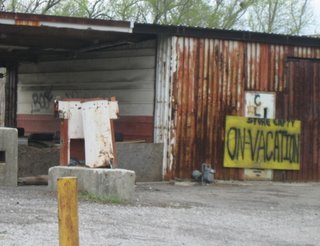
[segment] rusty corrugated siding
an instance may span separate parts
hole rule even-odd
[[[200,168],[201,162],[212,163],[217,172],[217,178],[226,179],[241,179],[243,174],[242,170],[238,169],[226,169],[222,168],[223,153],[223,142],[225,119],[225,115],[230,114],[236,114],[242,111],[240,100],[243,96],[243,80],[245,72],[243,64],[244,50],[240,42],[203,39],[179,38],[176,43],[177,57],[177,71],[174,76],[173,81],[173,96],[174,100],[173,111],[174,128],[171,130],[175,132],[176,139],[176,143],[173,149],[175,176],[185,178],[189,178],[192,170]]]
[[[176,38],[174,37],[162,36],[158,41],[157,45],[156,78],[155,108],[154,117],[154,143],[164,143],[163,156],[162,170],[162,174],[163,178],[168,180],[174,177],[174,172],[172,164],[173,162],[172,147],[171,140],[175,138],[171,134],[170,127],[172,123],[172,117],[171,113],[172,109],[172,101],[170,96],[172,89],[172,85],[171,81],[172,77],[175,72],[176,64],[176,58],[175,49],[172,45],[176,43]]]
[[[279,118],[298,119],[302,121],[301,138],[301,166],[299,171],[274,171],[274,179],[278,181],[320,181],[320,139],[319,139],[320,123],[320,60],[300,59],[287,59],[287,84],[285,90],[278,94],[279,101],[277,113]]]
[[[174,170],[173,177],[189,178],[193,169],[199,169],[202,162],[211,163],[217,172],[215,176],[219,179],[232,179],[239,180],[243,179],[243,169],[232,169],[223,167],[225,115],[244,115],[244,92],[250,90],[258,91],[275,92],[280,95],[277,105],[277,117],[287,117],[279,107],[286,107],[278,103],[282,100],[280,96],[286,91],[288,81],[286,77],[286,64],[288,57],[310,58],[320,58],[320,49],[314,48],[287,46],[212,39],[178,37],[174,41],[173,46],[176,51],[176,67],[171,81],[173,85],[172,92],[172,119],[171,136],[174,137],[172,152],[173,156],[172,163],[166,164]],[[303,180],[311,180],[312,173],[304,175]],[[300,179],[286,175],[291,180],[300,180]],[[320,163],[316,162],[317,167],[319,172]],[[302,171],[306,164],[302,163]],[[292,101],[296,100],[293,96]]]

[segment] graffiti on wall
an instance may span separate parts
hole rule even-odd
[[[297,120],[262,119],[258,118],[250,118],[234,116],[227,116],[226,121],[224,159],[224,167],[249,168],[278,169],[289,170],[300,170],[300,146],[301,138],[300,136],[301,122]]]
[[[52,91],[52,87],[49,87],[45,89],[45,90],[37,92],[33,92],[32,95],[32,100],[31,113],[39,113],[43,112],[44,113],[50,111],[50,109],[52,109],[53,96]]]
[[[31,114],[52,114],[53,112],[53,100],[59,98],[59,99],[68,98],[105,98],[106,96],[104,91],[91,91],[93,92],[86,90],[78,90],[58,91],[54,91],[52,86],[50,86],[41,91],[33,91],[31,95]]]

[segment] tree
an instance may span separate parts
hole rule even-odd
[[[17,0],[2,0],[0,6],[3,7],[3,11],[4,10],[12,12],[36,13],[41,14],[46,14],[53,8],[59,4],[63,2],[63,0],[23,0],[25,1]]]
[[[300,34],[306,26],[307,27],[312,21],[312,13],[310,7],[310,0],[258,0],[253,4],[248,16],[248,25],[250,30],[255,31],[270,33]]]
[[[138,22],[171,25],[180,25],[227,29],[238,29],[271,33],[300,34],[306,27],[312,23],[312,11],[310,8],[310,0],[0,0],[0,10],[16,12],[47,14],[117,20],[130,20]]]
[[[145,10],[141,12],[144,21],[149,22],[156,24],[183,24],[181,23],[176,23],[177,20],[183,21],[183,16],[189,11],[192,6],[197,4],[200,1],[194,0],[146,0],[142,5],[142,9]]]
[[[143,6],[143,2],[145,1],[139,0],[120,0],[116,1],[110,1],[109,8],[109,17],[112,19],[127,20],[138,21],[142,21],[142,18],[141,18],[143,11],[142,12]]]
[[[137,20],[139,16],[139,4],[143,0],[119,0],[115,1],[111,0],[68,0],[70,1],[65,1],[57,7],[52,10],[52,13],[56,15],[70,16],[83,17],[97,19],[125,20]]]
[[[95,19],[100,18],[104,18],[105,16],[106,9],[106,5],[104,0],[97,0],[93,1],[83,0],[77,0],[75,1],[78,6],[78,8],[81,12],[85,12],[85,16],[84,17]]]
[[[65,1],[58,5],[50,11],[50,14],[61,16],[81,17],[87,17],[87,10],[86,12],[87,6],[87,2],[86,0],[82,1],[85,3],[83,3],[79,1],[71,0],[73,1]],[[79,7],[82,6],[84,7]]]
[[[253,0],[175,0],[143,0],[139,7],[143,9],[140,19],[144,22],[149,22],[157,24],[167,24],[181,25],[205,27],[211,27],[228,29],[234,27],[252,4]]]
[[[208,26],[211,27],[226,29],[231,29],[241,24],[241,20],[244,15],[254,2],[253,0],[225,0],[227,1],[219,0],[215,0],[210,6],[210,12],[208,20]]]

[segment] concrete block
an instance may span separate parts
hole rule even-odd
[[[50,190],[56,190],[57,184],[57,179],[60,177],[75,176],[78,180],[78,190],[91,193],[100,196],[107,196],[116,197],[123,200],[130,200],[133,196],[135,184],[135,174],[133,171],[121,169],[88,168],[82,167],[75,167],[57,166],[49,168],[49,176],[48,185]]]
[[[0,186],[17,186],[18,177],[17,176],[18,168],[17,158],[18,151],[17,153],[18,143],[18,133],[16,128],[10,128],[0,127]]]
[[[163,150],[163,144],[145,143],[124,143],[118,142],[116,146],[117,150],[117,155],[120,169],[121,168],[132,170],[136,173],[136,182],[143,182],[162,181],[162,172]]]

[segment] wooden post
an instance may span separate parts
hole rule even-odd
[[[6,82],[5,77],[0,76],[0,127],[4,127],[5,125],[5,106],[6,102],[5,91]],[[4,68],[0,68],[0,75],[6,73],[6,70]]]
[[[114,155],[112,166],[112,168],[118,168],[118,163],[117,152],[115,136],[114,123],[114,119],[110,119],[110,123],[112,139],[113,157]],[[116,97],[114,96],[110,98],[110,101],[116,101]]]
[[[63,166],[67,166],[69,164],[70,144],[68,133],[68,119],[60,119],[60,155],[59,164]]]
[[[118,164],[117,151],[115,137],[114,124],[114,120],[112,119],[111,118],[110,123],[112,139],[113,156],[112,168],[118,168]]]
[[[58,197],[58,207],[59,229],[59,246],[79,246],[79,239],[78,216],[78,209],[77,186],[77,177],[63,177],[58,179],[57,183]]]

